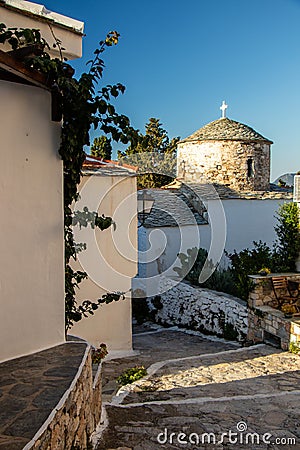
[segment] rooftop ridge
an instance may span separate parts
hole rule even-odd
[[[252,141],[265,142],[270,144],[274,143],[272,141],[266,138],[249,126],[234,120],[230,119],[226,117],[222,117],[218,119],[205,125],[199,129],[191,135],[184,139],[180,141],[180,143],[185,142],[207,140],[224,140],[247,141]]]
[[[36,3],[31,2],[27,0],[26,1],[20,0],[1,0],[0,5],[3,7],[22,11],[23,14],[31,15],[38,19],[54,23],[59,26],[69,29],[78,34],[83,35],[84,29],[84,24],[83,22],[69,17],[49,10],[42,4]]]

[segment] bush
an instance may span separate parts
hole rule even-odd
[[[210,277],[204,283],[199,283],[199,277],[206,261],[206,266],[214,270],[214,263],[210,260],[207,261],[208,251],[202,248],[198,249],[196,247],[187,250],[187,254],[180,253],[178,257],[182,265],[181,267],[175,267],[174,269],[180,277],[190,282],[191,284],[205,288],[227,293],[235,296],[237,292],[234,284],[234,280],[230,269],[215,269]]]
[[[253,281],[247,276],[251,274],[257,274],[262,268],[267,267],[273,271],[274,267],[273,255],[271,250],[266,243],[260,242],[254,242],[254,248],[252,249],[247,248],[238,253],[235,250],[232,254],[225,252],[231,262],[231,266],[230,270],[232,275],[236,290],[237,296],[247,301],[250,292],[253,286]]]
[[[259,273],[261,269],[266,268],[275,273],[294,272],[296,269],[296,263],[300,250],[299,215],[298,204],[290,202],[280,206],[276,215],[278,223],[275,227],[277,238],[272,250],[266,244],[261,241],[253,243],[254,249],[245,249],[238,253],[235,251],[231,254],[226,253],[231,262],[231,270],[237,290],[237,295],[241,298],[247,300],[253,284],[247,275]]]
[[[117,383],[123,386],[124,385],[130,384],[142,378],[147,375],[147,371],[144,366],[135,366],[137,367],[130,368],[124,371],[117,379]]]
[[[180,253],[178,256],[182,266],[173,269],[183,278],[190,282],[191,284],[198,285],[204,288],[212,289],[234,295],[247,300],[253,285],[249,275],[259,273],[263,268],[265,272],[294,272],[296,268],[296,261],[300,252],[299,211],[297,204],[292,202],[281,205],[276,215],[278,223],[275,227],[277,238],[272,250],[263,241],[253,242],[253,249],[246,248],[238,253],[235,249],[233,253],[224,252],[231,262],[230,268],[225,270],[216,269],[212,274],[210,278],[203,283],[199,284],[199,276],[209,253],[203,248],[198,249],[195,247],[187,250],[187,254]],[[212,261],[206,263],[212,270],[214,267]]]
[[[224,331],[224,339],[232,341],[236,341],[238,337],[238,332],[235,328],[233,324],[229,323],[225,323],[224,326],[223,333]]]
[[[138,325],[140,325],[147,321],[151,320],[151,316],[149,307],[148,306],[147,299],[145,298],[133,297],[132,300],[132,314],[134,318],[135,318]]]
[[[294,272],[296,269],[296,261],[299,255],[300,249],[299,217],[299,209],[297,203],[290,202],[281,205],[276,215],[278,223],[275,227],[275,229],[277,236],[273,251],[273,255],[274,263],[278,272]]]

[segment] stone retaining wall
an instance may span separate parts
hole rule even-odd
[[[258,307],[264,305],[272,306],[272,307],[276,306],[277,301],[273,290],[271,278],[277,276],[282,276],[286,277],[289,281],[300,281],[300,274],[292,274],[271,274],[266,276],[252,275],[249,276],[254,285],[253,289],[250,293],[248,302],[250,307]]]
[[[171,325],[175,325],[199,331],[206,334],[213,334],[220,337],[231,338],[235,338],[240,341],[244,340],[247,334],[248,328],[248,315],[246,302],[229,295],[215,291],[192,286],[186,283],[181,282],[177,284],[173,281],[169,279],[162,279],[162,284],[164,284],[164,289],[160,285],[160,292],[167,291],[159,296],[149,300],[149,306],[155,313],[155,319],[158,323]]]
[[[265,342],[279,347],[284,350],[288,350],[291,342],[299,347],[300,339],[300,322],[299,318],[287,318],[282,311],[274,308],[277,302],[272,286],[271,277],[280,275],[285,276],[292,281],[300,281],[300,274],[272,274],[266,277],[258,276],[249,276],[254,284],[254,288],[249,295],[249,323],[247,340],[254,343]]]
[[[288,350],[290,341],[291,321],[284,317],[284,313],[269,306],[260,306],[262,307],[249,309],[248,323],[249,323],[247,340],[255,344],[265,342],[281,348],[284,350]]]
[[[32,440],[25,446],[23,450],[35,449],[42,450],[82,450],[87,449],[90,437],[100,419],[101,413],[101,368],[100,366],[93,382],[92,372],[91,347],[88,346],[82,362],[74,379],[70,387],[67,391],[51,414]]]

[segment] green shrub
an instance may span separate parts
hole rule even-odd
[[[223,329],[224,335],[224,339],[228,340],[233,341],[237,340],[238,334],[237,330],[235,329],[234,325],[228,322],[224,324],[224,331]]]
[[[300,350],[300,348],[299,343],[295,343],[291,342],[289,346],[289,351],[290,353],[299,354]]]
[[[205,263],[207,267],[213,270],[215,266],[211,260],[207,261],[208,251],[202,248],[198,249],[195,247],[187,250],[187,254],[180,253],[178,257],[181,263],[181,267],[175,267],[174,270],[178,275],[191,283],[191,284],[205,288],[227,293],[232,295],[236,295],[236,290],[233,277],[231,271],[228,269],[222,269],[216,268],[208,279],[204,283],[199,283],[199,277]]]
[[[203,267],[205,262],[207,267],[214,269],[213,261],[207,261],[208,252],[202,248],[198,249],[195,247],[187,250],[187,254],[180,253],[178,257],[181,263],[181,267],[175,267],[174,269],[180,277],[185,279],[194,285],[227,293],[248,300],[249,294],[254,285],[249,275],[257,274],[264,268],[269,270],[274,273],[287,272],[294,272],[296,268],[296,261],[300,252],[299,211],[296,203],[289,202],[284,204],[279,207],[276,217],[278,222],[275,228],[277,236],[275,243],[272,249],[261,241],[257,242],[253,242],[253,248],[247,248],[239,252],[235,250],[231,253],[225,252],[231,263],[230,268],[226,269],[215,269],[209,279],[203,283],[199,284],[199,276]]]
[[[225,252],[231,262],[231,270],[237,290],[237,295],[241,298],[247,300],[253,284],[248,275],[259,273],[262,268],[268,268],[274,273],[294,272],[296,269],[296,260],[299,254],[300,250],[299,215],[298,207],[296,203],[289,202],[280,206],[276,215],[278,223],[275,227],[277,237],[273,249],[269,248],[266,243],[261,242],[253,242],[254,246],[253,249],[245,249],[238,253],[235,251],[231,254]]]
[[[124,371],[117,379],[117,383],[123,386],[124,385],[130,384],[142,378],[147,375],[147,371],[144,366],[135,366],[137,367],[130,368]]]
[[[275,227],[275,229],[277,236],[273,251],[273,257],[277,272],[294,272],[296,269],[296,261],[299,255],[300,249],[299,217],[299,209],[297,203],[289,202],[291,203],[285,203],[280,206],[276,216],[278,223]]]
[[[138,325],[139,324],[140,325],[147,321],[151,320],[152,316],[150,310],[148,306],[147,300],[145,297],[141,298],[137,297],[133,297],[132,300],[132,314],[135,319],[136,319]]]
[[[264,267],[269,267],[273,272],[273,255],[271,250],[266,243],[260,242],[253,242],[254,246],[252,250],[248,248],[243,250],[239,253],[235,251],[232,253],[225,252],[231,263],[231,267],[230,269],[233,279],[238,297],[247,300],[250,292],[253,287],[253,282],[247,275],[256,274]]]

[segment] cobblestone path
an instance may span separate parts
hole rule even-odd
[[[300,357],[265,345],[242,348],[220,340],[211,340],[199,335],[187,334],[183,331],[171,329],[161,329],[153,330],[142,327],[134,337],[134,348],[140,353],[132,357],[109,361],[104,364],[104,410],[103,423],[99,431],[97,449],[140,450],[165,449],[228,449],[232,450],[281,449],[300,449]],[[115,379],[124,369],[143,364],[148,370],[148,376],[132,385],[128,385],[117,392]]]

